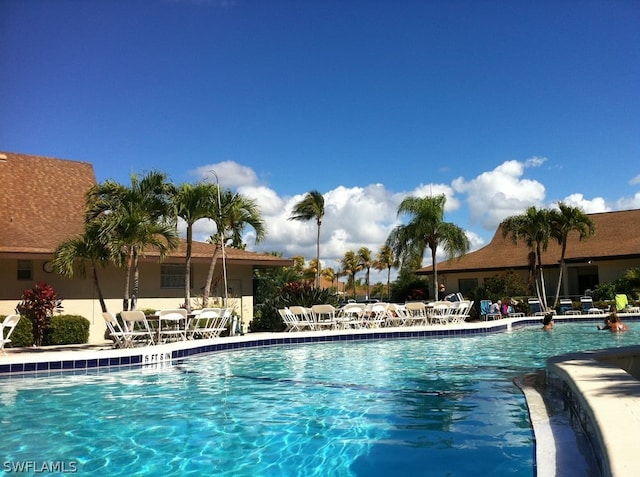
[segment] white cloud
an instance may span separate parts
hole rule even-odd
[[[544,158],[533,157],[523,162],[514,160],[506,161],[491,171],[485,172],[467,182],[463,177],[456,178],[452,183],[453,188],[457,193],[466,193],[471,225],[478,223],[488,230],[495,230],[501,221],[507,217],[520,213],[531,205],[540,206],[545,196],[545,186],[537,181],[523,178],[525,167],[537,167],[545,162]]]
[[[347,251],[367,247],[375,256],[393,228],[400,223],[396,208],[406,196],[445,195],[447,219],[466,229],[473,251],[485,245],[488,238],[486,232],[493,234],[501,221],[509,216],[521,213],[529,206],[545,207],[546,188],[541,182],[525,178],[527,168],[540,167],[547,159],[533,156],[525,161],[509,160],[490,170],[470,179],[459,177],[448,184],[421,184],[411,190],[394,192],[389,190],[382,184],[372,184],[361,187],[339,186],[323,193],[325,200],[325,215],[321,230],[321,266],[340,269],[340,261]],[[279,195],[276,191],[261,183],[253,170],[231,160],[199,167],[190,173],[202,179],[212,180],[211,170],[215,170],[224,186],[234,189],[258,203],[267,229],[267,239],[262,243],[255,246],[253,233],[248,228],[245,239],[248,250],[268,252],[279,251],[286,257],[303,256],[307,261],[315,257],[317,228],[314,220],[307,222],[289,220],[293,206],[303,198],[307,191],[288,197]],[[583,208],[587,214],[621,209],[640,208],[640,191],[631,197],[618,199],[614,207],[608,205],[603,197],[588,199],[581,193],[569,194],[563,202]],[[195,240],[204,240],[215,232],[215,223],[203,219],[195,224],[194,233]],[[386,272],[372,271],[371,282],[386,281]],[[423,265],[430,265],[430,251],[427,251]],[[441,249],[437,260],[446,259]],[[631,181],[640,182],[640,176]],[[473,231],[474,223],[480,227]]]
[[[243,186],[254,185],[258,184],[258,179],[256,173],[250,168],[239,164],[234,161],[224,161],[217,163],[204,165],[190,171],[189,174],[194,176],[201,180],[205,180],[216,183],[216,174],[221,185],[228,188],[237,188]]]
[[[636,176],[632,178],[629,182],[629,185],[640,185],[640,175],[636,175]]]
[[[616,208],[621,210],[640,209],[640,192],[637,192],[634,196],[626,198],[620,198],[616,203]]]
[[[605,198],[597,197],[590,200],[584,198],[583,194],[579,193],[575,193],[566,197],[563,201],[566,204],[575,207],[580,207],[586,214],[595,213],[606,212],[612,210],[606,205]]]

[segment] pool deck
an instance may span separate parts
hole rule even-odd
[[[180,342],[127,349],[114,349],[110,341],[94,344],[28,348],[8,348],[5,355],[0,355],[0,377],[18,380],[31,376],[46,376],[51,374],[101,372],[124,366],[155,366],[175,360],[206,353],[223,352],[255,347],[394,338],[445,337],[502,332],[523,326],[540,325],[542,316],[414,327],[311,331],[280,333],[252,333],[238,336]],[[594,451],[604,476],[626,477],[640,475],[640,459],[636,459],[637,445],[640,439],[640,346],[587,353],[575,353],[549,359],[547,369],[549,379],[571,395],[580,423],[594,440]],[[548,420],[544,411],[544,406],[531,390],[523,390],[529,407],[537,445],[537,476],[556,475],[555,459],[551,458],[557,447],[550,444]],[[603,317],[591,315],[562,315],[555,318],[556,323],[564,321],[579,321],[600,322]],[[625,314],[623,320],[640,321],[640,314]]]

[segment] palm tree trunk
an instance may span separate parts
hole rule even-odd
[[[215,268],[219,251],[219,247],[217,243],[215,249],[215,250],[211,260],[203,292],[202,304],[203,308],[208,307],[209,296]]]
[[[192,235],[193,229],[192,224],[187,224],[187,245],[185,265],[185,285],[184,283],[185,301],[184,306],[187,311],[187,313],[191,313],[190,290],[190,278],[191,264],[192,242]]]
[[[434,286],[434,300],[438,300],[438,278],[437,271],[436,254],[436,250],[437,249],[433,248],[431,250],[432,260],[434,279],[433,288]]]
[[[320,272],[321,268],[320,263],[320,229],[321,225],[319,224],[318,223],[317,230],[317,244],[316,265],[316,281],[315,285],[316,289],[319,288],[320,280]]]
[[[387,300],[390,301],[390,275],[391,267],[388,267],[387,287]]]
[[[559,296],[563,278],[565,266],[566,238],[562,243],[560,263],[560,267],[558,279],[558,283],[556,288],[556,292],[554,300],[554,307],[555,309],[558,305]]]
[[[134,248],[133,263],[133,288],[130,301],[131,303],[130,310],[136,310],[137,301],[139,290],[139,276],[138,257],[137,248]]]
[[[125,279],[123,301],[123,311],[129,311],[129,295],[131,275],[132,265],[132,249],[129,249],[128,252],[127,262],[125,274]]]
[[[94,260],[91,260],[93,281],[95,287],[98,295],[98,297],[102,312],[107,312],[107,309],[103,294],[101,290],[98,278],[97,269]]]

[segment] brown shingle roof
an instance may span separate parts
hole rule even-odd
[[[84,226],[85,194],[96,182],[93,166],[88,163],[37,156],[4,152],[0,152],[0,253],[29,254],[51,254],[59,244],[71,237],[81,234]],[[226,256],[230,263],[250,263],[255,266],[293,266],[292,260],[267,254],[260,254],[238,249],[226,248]],[[194,260],[209,260],[213,251],[213,246],[206,243],[194,242],[192,256]],[[186,256],[186,241],[181,241],[180,247],[171,254],[174,258]],[[149,256],[154,258],[154,253],[150,251]]]
[[[0,236],[0,252],[29,253],[51,253],[58,244],[71,236],[82,233],[83,228],[85,201],[85,193],[96,182],[92,164],[86,163],[44,157],[11,153],[0,153]]]
[[[568,262],[578,262],[590,260],[624,258],[640,258],[640,209],[631,210],[592,214],[588,215],[594,223],[596,228],[595,235],[583,241],[579,241],[577,232],[572,232],[569,237],[565,259]],[[510,237],[503,238],[501,228],[498,228],[491,242],[481,249],[467,254],[459,259],[438,262],[438,272],[454,272],[519,268],[527,268],[528,249],[523,241],[514,246]],[[560,258],[561,248],[554,242],[550,242],[548,249],[542,254],[543,265],[558,265]],[[432,272],[432,265],[418,270],[419,275]]]

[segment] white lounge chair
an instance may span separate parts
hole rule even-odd
[[[5,353],[4,348],[6,344],[11,342],[10,337],[21,318],[21,315],[17,314],[10,314],[5,317],[4,321],[0,323],[0,349],[4,355]]]
[[[371,304],[366,307],[363,316],[363,320],[365,328],[376,328],[383,327],[387,320],[387,304],[381,303],[374,303],[376,304]]]

